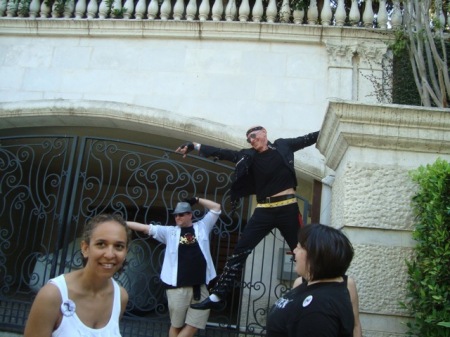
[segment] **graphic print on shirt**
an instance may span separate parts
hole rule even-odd
[[[281,309],[286,307],[285,306],[289,303],[292,302],[292,299],[281,298],[277,300],[275,304],[276,307]]]
[[[196,244],[197,242],[197,240],[194,234],[192,233],[188,232],[181,236],[180,237],[180,245],[189,245]]]
[[[177,285],[178,287],[205,284],[206,280],[206,273],[207,265],[206,260],[201,250],[199,243],[200,238],[197,236],[193,226],[182,228],[179,239],[178,256],[178,262]]]

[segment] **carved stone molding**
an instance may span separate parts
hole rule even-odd
[[[352,67],[353,55],[358,54],[360,61],[360,67],[365,68],[377,69],[378,71],[382,66],[382,60],[387,51],[387,46],[386,44],[374,41],[369,43],[365,42],[343,41],[337,41],[329,40],[325,42],[329,59],[329,66],[334,67],[345,67],[349,68]]]
[[[68,127],[102,127],[119,128],[139,132],[152,133],[156,135],[179,137],[183,134],[195,136],[200,141],[208,140],[212,145],[227,143],[234,147],[245,145],[242,135],[243,131],[227,128],[226,125],[203,119],[188,117],[169,111],[141,106],[109,101],[79,100],[35,100],[37,101],[5,102],[0,102],[0,130],[27,127],[47,127],[51,126]],[[236,144],[236,140],[240,140],[240,144]],[[218,133],[218,129],[223,131]]]
[[[379,41],[380,34],[372,30],[349,27],[342,27],[311,25],[273,24],[262,23],[260,24],[244,22],[207,21],[203,22],[199,21],[149,20],[77,20],[60,18],[56,19],[44,19],[12,18],[0,17],[0,31],[2,35],[41,36],[49,36],[68,37],[73,36],[143,38],[175,38],[210,39],[223,39],[253,41],[292,42],[316,44],[322,45],[326,40],[349,41],[357,39],[363,41]],[[387,36],[392,32],[386,32]]]
[[[384,56],[387,52],[387,45],[383,44],[376,44],[360,43],[357,48],[357,52],[360,57],[360,68],[368,68],[376,70],[382,70],[382,61]]]
[[[325,157],[326,165],[336,171],[342,158],[347,151],[349,147],[380,149],[410,152],[440,154],[446,156],[450,155],[450,109],[444,109],[417,107],[398,105],[369,105],[355,102],[331,101],[328,108],[317,144],[317,148]]]
[[[354,44],[337,43],[332,41],[326,41],[327,54],[328,53],[329,66],[334,67],[343,67],[352,68],[352,59],[354,55],[357,50],[357,46]]]

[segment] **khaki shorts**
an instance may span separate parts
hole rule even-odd
[[[186,324],[199,329],[204,329],[210,314],[210,310],[199,310],[190,308],[190,304],[200,302],[210,295],[209,294],[206,285],[201,285],[201,298],[198,302],[193,299],[193,287],[184,287],[172,289],[167,289],[166,292],[168,300],[168,303],[171,325],[176,328],[181,328]]]

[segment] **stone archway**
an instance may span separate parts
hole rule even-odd
[[[95,127],[119,129],[163,136],[168,138],[173,137],[179,139],[194,138],[232,148],[244,143],[242,137],[236,132],[227,128],[225,124],[211,122],[205,119],[189,118],[172,112],[150,108],[114,102],[98,101],[58,100],[41,100],[39,101],[31,101],[0,103],[0,132],[7,129],[37,127]]]
[[[201,168],[200,171],[214,171],[219,163],[199,158],[188,158],[185,162],[179,155],[165,155],[164,151],[173,152],[183,139],[194,137],[198,140],[229,147],[239,147],[241,142],[245,142],[236,130],[227,130],[225,126],[203,120],[186,118],[169,112],[127,105],[113,102],[49,100],[40,101],[0,104],[0,138],[22,135],[26,138],[32,136],[36,138],[51,135],[71,135],[75,138],[79,138],[78,142],[86,144],[93,141],[103,142],[107,137],[109,143],[127,144],[124,151],[149,154],[151,148],[156,146],[161,153],[161,160],[171,165],[180,166],[186,165]],[[61,247],[65,247],[72,242],[78,227],[74,224],[71,238],[63,236],[58,237],[62,242],[50,250],[59,254]],[[246,200],[245,208],[239,216],[244,221],[250,208],[251,200]],[[78,219],[79,215],[76,210],[68,210],[65,219]],[[81,169],[82,174],[75,174],[67,184],[76,181],[88,171]],[[63,272],[59,266],[51,266],[53,273]],[[163,207],[156,203],[142,203],[148,207]],[[74,156],[79,159],[77,153],[82,151],[74,145]],[[78,162],[82,165],[87,157],[81,156]],[[129,150],[135,146],[142,147],[146,150]],[[196,183],[186,190],[193,190],[195,184],[202,185],[201,181]],[[229,236],[230,229],[225,227],[223,231]],[[271,268],[277,263],[276,259],[270,262]],[[255,319],[243,324],[255,324]],[[234,231],[238,234],[240,229],[238,225]],[[224,187],[221,196],[227,194]],[[83,193],[79,193],[79,198],[83,199]],[[225,251],[230,251],[229,247],[225,247]],[[174,164],[173,159],[180,162]],[[207,190],[201,186],[199,190]],[[234,243],[230,239],[228,245]],[[164,200],[163,196],[157,198]],[[136,215],[136,210],[131,213]],[[239,301],[234,302],[239,306]],[[229,172],[233,169],[228,167]],[[171,197],[167,200],[176,199]]]

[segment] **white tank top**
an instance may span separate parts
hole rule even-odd
[[[63,274],[53,279],[49,280],[49,282],[55,285],[59,288],[62,298],[61,311],[63,315],[62,320],[59,327],[52,333],[52,337],[119,337],[121,336],[118,323],[119,321],[121,306],[119,285],[113,280],[114,292],[114,296],[112,312],[109,322],[103,328],[95,329],[88,327],[80,320],[75,311],[76,310],[74,302],[68,298],[68,291],[64,276]]]

